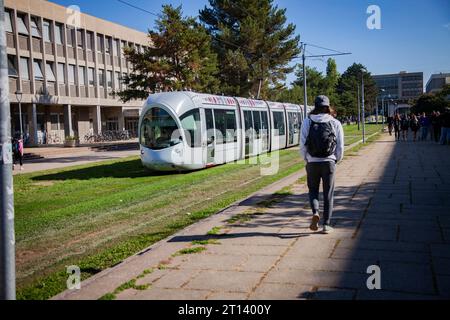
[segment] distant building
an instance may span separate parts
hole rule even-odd
[[[410,109],[409,101],[420,97],[423,93],[423,72],[418,72],[410,73],[403,71],[402,72],[395,74],[373,75],[372,77],[376,83],[380,92],[378,98],[380,104],[384,97],[385,104],[389,105],[389,115],[401,109]]]
[[[438,92],[442,90],[444,86],[450,84],[450,73],[440,73],[438,74],[432,74],[426,85],[426,93],[431,93],[433,94]]]
[[[78,14],[70,9],[44,0],[5,0],[6,11],[5,22],[6,31],[12,127],[12,134],[17,135],[20,131],[20,119],[16,91],[22,92],[22,128],[28,145],[52,144],[63,143],[66,136],[78,136],[81,142],[85,142],[85,135],[98,134],[104,131],[119,131],[128,130],[133,137],[137,134],[138,120],[144,101],[121,102],[113,92],[126,88],[120,79],[131,72],[131,63],[124,58],[123,47],[133,47],[140,51],[150,44],[147,34],[101,19],[83,13]]]

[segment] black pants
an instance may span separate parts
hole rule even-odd
[[[336,166],[335,162],[328,161],[324,162],[311,162],[306,165],[307,177],[307,181],[309,193],[310,204],[314,215],[319,209],[319,192],[320,182],[322,179],[323,187],[324,206],[323,217],[323,225],[330,225],[332,215],[334,196],[335,176]]]
[[[16,162],[19,161],[21,167],[22,165],[23,167],[23,155],[19,152],[20,153],[15,153],[14,156],[14,164],[18,163]]]

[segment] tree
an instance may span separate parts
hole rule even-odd
[[[336,106],[337,106],[338,102],[337,87],[339,79],[339,74],[337,70],[337,66],[335,60],[331,58],[329,58],[327,62],[326,75],[325,79],[324,80],[324,91],[325,95],[327,95],[332,103]]]
[[[337,110],[339,115],[356,115],[358,112],[358,102],[357,98],[358,94],[358,85],[361,91],[361,76],[363,73],[364,83],[365,107],[366,112],[375,109],[375,101],[378,94],[378,89],[375,82],[371,76],[370,72],[367,71],[366,67],[361,64],[354,63],[343,73],[338,82],[337,88],[337,92],[339,96],[339,102]]]
[[[286,25],[286,10],[273,5],[273,0],[209,0],[209,6],[200,11],[200,19],[212,37],[215,51],[218,55],[220,63],[220,76],[221,88],[225,94],[232,95],[256,97],[261,82],[261,98],[268,98],[270,89],[276,87],[281,88],[280,81],[286,80],[286,75],[293,71],[294,67],[288,65],[299,53],[299,36],[294,36],[295,28],[293,24]]]
[[[123,79],[126,89],[117,93],[124,102],[134,99],[144,99],[151,93],[161,90],[176,90],[191,89],[197,91],[217,93],[219,83],[216,76],[218,72],[217,61],[217,56],[211,49],[211,39],[205,28],[196,22],[193,17],[182,17],[182,6],[175,8],[170,5],[164,5],[160,18],[156,22],[156,31],[149,31],[149,36],[152,45],[142,53],[132,48],[125,48],[125,56],[132,64],[132,73]]]
[[[446,85],[441,91],[435,94],[425,94],[421,95],[418,99],[413,102],[412,112],[417,113],[431,113],[434,111],[444,112],[447,107],[450,107],[450,100],[447,98],[450,94],[450,85]]]
[[[322,73],[315,68],[310,67],[306,66],[307,88],[307,93],[308,105],[313,105],[315,98],[319,95],[325,94],[326,83],[325,78]],[[304,105],[303,82],[304,84],[303,70],[303,66],[299,64],[296,74],[297,79],[292,83],[297,86],[301,89],[302,94],[300,103]]]

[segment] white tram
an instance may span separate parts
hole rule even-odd
[[[172,171],[195,170],[230,162],[265,153],[298,145],[300,137],[300,128],[304,113],[303,106],[298,105],[196,93],[192,92],[168,92],[149,95],[141,114],[139,124],[139,138],[142,164],[150,169],[160,171]],[[312,108],[308,106],[307,110],[308,114]]]

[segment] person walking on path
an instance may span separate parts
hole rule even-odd
[[[441,133],[440,144],[444,145],[446,144],[450,144],[450,108],[446,108],[446,111],[440,116],[441,122]]]
[[[333,230],[330,226],[333,208],[334,190],[334,185],[336,169],[336,163],[342,160],[344,152],[344,137],[343,128],[340,122],[332,116],[333,113],[328,96],[320,95],[315,100],[315,107],[308,118],[303,121],[301,129],[300,151],[301,155],[306,162],[307,182],[309,193],[309,197],[313,215],[310,229],[316,232],[319,228],[320,217],[319,208],[319,189],[321,179],[323,184],[324,207],[323,214],[323,233],[328,233]]]
[[[395,134],[395,138],[398,142],[400,139],[401,121],[400,117],[398,113],[397,112],[394,116],[393,121],[393,125]]]
[[[415,114],[414,113],[410,115],[410,127],[413,134],[413,141],[415,142],[417,139],[417,133],[420,127],[419,120]]]
[[[430,119],[427,116],[425,112],[423,112],[419,120],[420,128],[420,140],[425,141],[427,140],[428,136],[429,129],[431,125]]]
[[[409,121],[406,115],[404,114],[403,114],[400,121],[400,129],[401,127],[403,141],[405,141],[407,140],[409,125]]]
[[[24,153],[23,142],[22,138],[15,138],[13,141],[12,145],[13,147],[13,158],[14,156],[13,170],[15,169],[15,165],[18,160],[20,165],[20,170],[23,170],[23,155]]]
[[[432,137],[437,144],[440,140],[441,127],[440,118],[440,113],[438,110],[437,112],[433,111],[433,113],[431,117],[431,124],[432,128],[431,133],[432,133]]]
[[[392,136],[392,134],[394,123],[394,118],[391,116],[390,115],[387,119],[388,127],[388,131],[390,136]]]

